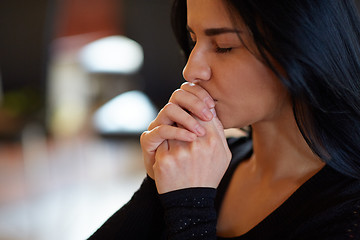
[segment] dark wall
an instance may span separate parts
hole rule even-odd
[[[47,63],[49,55],[49,46],[51,39],[53,5],[52,0],[0,0],[0,71],[2,79],[2,87],[4,92],[4,96],[0,104],[1,116],[2,122],[11,121],[14,119],[35,117],[44,123],[45,119],[44,108],[45,110],[46,83],[46,77]],[[0,135],[1,129],[5,126],[0,126]]]
[[[145,82],[144,90],[147,94],[154,102],[158,107],[162,107],[168,100],[171,94],[183,81],[181,73],[185,62],[180,54],[180,51],[172,32],[170,20],[171,0],[123,0],[123,7],[125,35],[135,40],[143,46],[144,50],[144,65],[141,73]]]
[[[22,85],[37,86],[42,89],[45,82],[44,74],[47,57],[47,51],[45,47],[50,42],[46,36],[48,20],[49,0],[1,0],[0,5],[0,66],[2,74],[4,90],[10,90],[15,89]]]

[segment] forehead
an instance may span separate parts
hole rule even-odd
[[[228,27],[234,25],[229,15],[229,11],[223,0],[187,0],[187,21],[189,26],[193,28],[200,27],[205,27],[203,28],[212,27],[222,27],[226,26]]]

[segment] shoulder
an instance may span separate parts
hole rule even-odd
[[[352,209],[356,204],[354,203],[360,203],[360,179],[356,179],[345,175],[331,168],[330,166],[326,165],[323,169],[302,186],[302,192],[307,194],[301,195],[305,198],[310,200],[317,207],[320,212],[322,208],[323,209],[331,208],[335,209],[338,207],[339,211],[347,209]]]
[[[306,188],[310,188],[309,194],[302,200],[303,205],[297,209],[302,213],[298,215],[303,217],[299,228],[296,235],[301,237],[301,233],[307,233],[311,232],[316,235],[316,239],[360,239],[360,180],[346,176],[334,170],[327,165],[320,173],[308,182]]]

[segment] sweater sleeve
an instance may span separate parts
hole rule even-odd
[[[164,232],[165,224],[163,218],[163,211],[156,188],[154,180],[147,176],[144,180],[140,188],[133,196],[130,201],[115,213],[88,239],[91,240],[100,240],[131,239],[135,240],[154,239],[161,239]]]
[[[160,199],[164,208],[165,213],[164,214],[167,227],[168,237],[169,240],[188,240],[192,239],[203,240],[212,240],[216,239],[216,228],[217,220],[216,211],[214,206],[214,202],[216,194],[216,190],[212,188],[188,188],[174,191],[160,195]]]

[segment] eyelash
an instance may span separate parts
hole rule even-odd
[[[231,48],[224,48],[216,47],[216,52],[221,54],[228,53],[233,49]]]
[[[216,45],[215,51],[216,53],[223,54],[231,52],[231,50],[234,48],[229,47],[231,48],[221,48],[217,46]],[[189,40],[190,46],[190,48],[193,49],[195,47],[196,43],[196,41],[194,41],[191,39]]]

